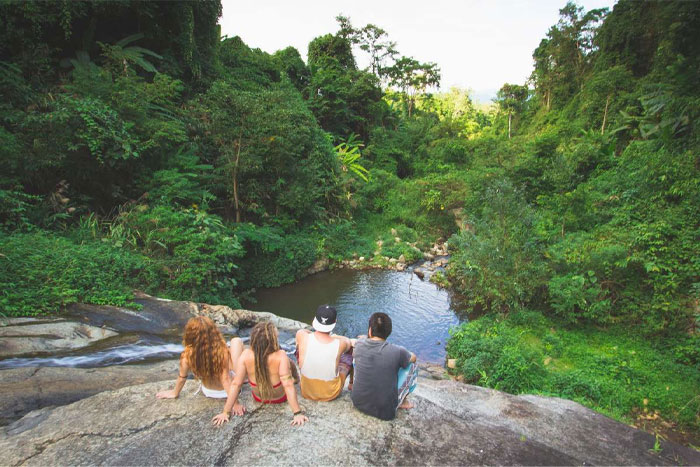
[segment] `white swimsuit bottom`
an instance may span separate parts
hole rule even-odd
[[[220,399],[224,399],[228,396],[226,391],[224,390],[216,390],[210,389],[205,386],[202,384],[200,387],[203,395],[210,398]]]
[[[195,394],[199,393],[201,389],[203,395],[210,398],[221,399],[227,399],[228,395],[225,389],[220,390],[216,390],[210,389],[205,386],[200,382],[200,386]],[[235,372],[232,370],[229,372],[232,378],[235,376]]]

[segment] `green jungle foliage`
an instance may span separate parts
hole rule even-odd
[[[510,314],[507,318],[491,315],[466,324],[452,331],[452,337],[447,346],[448,358],[456,358],[456,372],[464,376],[465,382],[486,386],[516,394],[523,393],[536,393],[565,397],[629,423],[634,423],[636,416],[657,412],[664,419],[678,422],[682,427],[697,431],[700,427],[700,401],[697,396],[697,389],[700,385],[700,338],[683,337],[671,340],[649,340],[639,336],[635,329],[619,327],[605,332],[588,326],[569,328],[534,311],[521,311]]]
[[[18,233],[0,237],[0,249],[3,253],[0,259],[0,307],[5,316],[29,316],[57,312],[62,306],[76,302],[84,302],[100,304],[126,305],[133,300],[132,289],[139,284],[136,279],[140,270],[146,266],[146,258],[136,253],[125,252],[108,243],[97,240],[81,243],[43,231],[30,233]]]
[[[459,371],[473,381],[515,392],[539,390],[578,398],[619,417],[649,397],[666,416],[697,426],[688,410],[697,410],[697,398],[682,409],[678,404],[698,383],[690,376],[665,393],[659,389],[665,377],[697,368],[697,328],[700,317],[700,74],[700,2],[619,0],[612,11],[584,9],[568,2],[533,54],[534,68],[528,83],[504,83],[490,106],[476,105],[464,89],[439,90],[439,66],[403,56],[381,26],[354,27],[348,17],[338,16],[339,29],[310,41],[307,64],[291,46],[272,54],[247,46],[240,37],[222,38],[217,22],[222,10],[220,0],[172,3],[123,0],[64,2],[2,2],[0,8],[0,313],[15,316],[57,312],[70,301],[127,305],[133,288],[167,297],[236,305],[254,289],[297,281],[320,258],[335,263],[361,257],[373,266],[387,266],[391,258],[415,261],[439,238],[449,241],[450,267],[439,279],[487,317],[454,333],[449,351],[460,359]],[[640,354],[626,385],[629,397],[600,375],[608,371],[621,373],[618,357],[607,353],[598,362],[576,355],[576,370],[555,373],[541,365],[543,355],[559,358],[541,345],[523,345],[528,335],[561,342],[562,354],[606,347],[609,343]],[[550,338],[533,314],[569,329]],[[532,310],[526,323],[508,321],[523,309]],[[365,54],[369,67],[360,69],[358,54]],[[642,367],[661,368],[658,378]]]

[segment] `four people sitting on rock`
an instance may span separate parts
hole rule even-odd
[[[301,330],[296,334],[297,358],[301,373],[301,393],[304,398],[317,401],[331,401],[340,395],[349,374],[353,405],[362,412],[384,420],[395,418],[397,408],[412,408],[412,404],[404,399],[415,389],[417,375],[416,356],[403,348],[386,342],[392,330],[391,318],[384,313],[375,313],[370,317],[367,336],[361,336],[356,340],[330,334],[336,325],[337,315],[335,308],[325,305],[318,308],[313,323],[313,332]],[[256,323],[250,335],[250,348],[245,348],[240,338],[231,339],[228,350],[223,336],[211,319],[204,317],[196,317],[188,320],[183,338],[184,349],[180,358],[180,370],[175,389],[157,393],[156,398],[177,398],[190,370],[201,383],[201,392],[208,397],[227,399],[223,411],[213,418],[213,424],[219,425],[229,420],[230,414],[243,415],[246,408],[237,401],[246,378],[250,385],[253,398],[257,401],[268,404],[288,403],[293,414],[292,425],[303,425],[308,419],[298,402],[295,388],[296,368],[284,351],[280,349],[277,329],[271,322]],[[355,380],[353,385],[353,356]]]

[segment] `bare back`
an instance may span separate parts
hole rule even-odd
[[[201,378],[197,375],[193,375],[198,379],[199,379],[205,387],[214,390],[225,390],[229,380],[227,377],[230,371],[233,371],[233,362],[229,353],[227,365],[222,375],[211,378]],[[181,373],[186,373],[191,369],[191,365],[187,357],[186,352],[182,352],[180,359],[181,363],[180,362]]]
[[[283,359],[289,359],[283,350],[279,350],[267,356],[267,366],[270,382],[273,387],[272,394],[272,398],[280,398],[284,393],[284,389],[281,385],[280,368],[283,363]],[[253,385],[257,386],[257,379],[255,373],[255,359],[254,352],[248,348],[243,351],[241,357],[249,380]],[[259,396],[259,391],[253,389],[255,393]]]

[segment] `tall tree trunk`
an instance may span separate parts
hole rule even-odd
[[[239,206],[238,189],[238,182],[237,178],[241,147],[241,137],[240,135],[237,144],[237,149],[233,172],[233,193],[234,197],[235,213],[236,223],[240,223],[241,219]]]
[[[605,106],[603,120],[601,128],[601,134],[604,134],[606,123],[608,110],[611,96],[609,93],[606,99],[606,104]]]
[[[508,117],[508,137],[510,140],[511,136],[511,128],[512,114],[513,113],[509,112]]]
[[[549,90],[547,90],[546,105],[547,110],[550,110],[550,105],[551,91]]]

